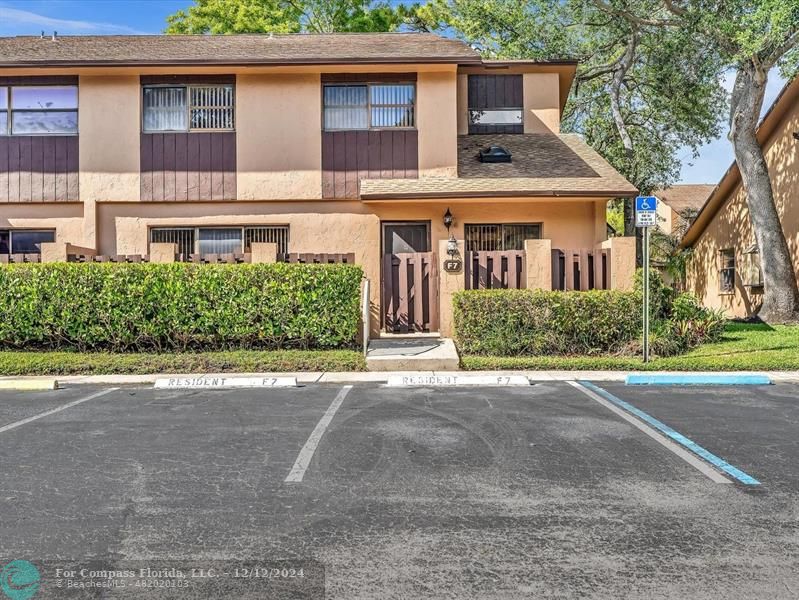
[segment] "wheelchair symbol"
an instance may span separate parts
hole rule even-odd
[[[640,209],[643,210],[650,210],[650,207],[648,201],[645,200],[641,202]]]

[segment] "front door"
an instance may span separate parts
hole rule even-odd
[[[383,248],[382,289],[383,322],[387,332],[396,333],[430,332],[438,330],[438,294],[437,283],[438,279],[435,255],[430,249],[430,222],[405,222],[403,223],[383,223]]]

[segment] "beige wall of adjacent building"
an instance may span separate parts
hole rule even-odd
[[[744,273],[748,258],[743,254],[755,241],[747,207],[745,194],[739,182],[728,196],[723,205],[693,246],[693,253],[688,266],[687,276],[688,286],[707,306],[722,309],[730,316],[743,317],[755,312],[761,301],[761,296],[744,285]],[[799,144],[792,133],[799,130],[799,104],[794,103],[775,129],[775,133],[765,147],[765,155],[771,176],[774,198],[791,255],[796,276],[799,277],[799,186]],[[720,293],[720,275],[719,270],[720,250],[734,248],[736,261],[735,287],[732,293]]]

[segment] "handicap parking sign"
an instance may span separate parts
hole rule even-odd
[[[635,199],[636,217],[636,227],[648,227],[655,226],[657,222],[656,214],[657,204],[657,198],[653,196],[640,196]]]

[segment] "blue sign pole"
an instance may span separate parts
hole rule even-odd
[[[636,215],[636,226],[643,229],[643,321],[643,362],[648,363],[650,359],[649,345],[650,313],[650,242],[649,229],[657,223],[656,211],[657,207],[657,198],[653,196],[640,196],[635,199]]]

